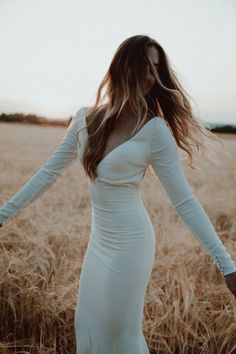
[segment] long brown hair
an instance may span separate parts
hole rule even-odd
[[[86,118],[88,137],[85,147],[82,161],[86,174],[94,181],[97,176],[96,170],[98,163],[102,160],[106,145],[107,140],[120,114],[126,112],[127,105],[131,110],[133,115],[137,117],[138,124],[136,125],[137,131],[146,120],[147,116],[150,111],[156,116],[162,116],[169,124],[178,146],[187,152],[190,162],[190,167],[195,169],[192,164],[193,158],[193,147],[197,147],[197,153],[204,144],[202,134],[217,141],[222,142],[211,132],[206,128],[201,120],[194,116],[190,102],[187,97],[191,97],[186,92],[177,78],[175,71],[171,68],[169,59],[167,55],[160,44],[155,40],[146,35],[135,35],[123,41],[115,52],[108,70],[98,88],[95,105],[86,109]],[[155,82],[148,94],[144,95],[144,84],[148,65],[155,78]],[[147,51],[149,46],[153,46],[158,50],[159,58],[159,68],[156,69],[149,57]],[[101,92],[105,85],[106,87],[105,94],[101,98]]]

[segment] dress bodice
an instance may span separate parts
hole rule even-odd
[[[152,132],[158,120],[164,120],[160,117],[154,117],[142,126],[137,133],[127,140],[114,147],[111,151],[107,153],[97,166],[97,177],[96,182],[103,182],[110,183],[114,185],[127,184],[136,188],[140,185],[144,176],[146,170],[150,162],[150,145]],[[88,135],[87,130],[83,129],[79,135],[79,140],[81,144],[81,147],[78,151],[79,160],[81,162]],[[79,125],[79,129],[82,127],[86,127],[86,119],[84,115],[80,120]]]

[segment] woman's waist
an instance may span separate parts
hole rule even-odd
[[[91,202],[94,207],[109,209],[122,209],[124,206],[126,204],[131,206],[137,204],[142,204],[142,194],[140,188],[132,187],[128,185],[118,185],[114,186],[109,184],[100,183],[91,186],[89,190]]]
[[[92,208],[92,225],[98,230],[109,231],[114,230],[115,234],[117,232],[126,233],[132,229],[132,232],[136,232],[151,223],[149,215],[141,198],[137,200],[128,200],[127,202],[123,202],[114,201],[116,202],[97,203],[91,200]]]

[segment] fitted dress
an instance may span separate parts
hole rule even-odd
[[[74,319],[77,354],[150,354],[142,330],[142,321],[145,296],[155,257],[155,235],[152,223],[143,203],[140,186],[147,167],[151,165],[165,190],[178,215],[212,257],[223,276],[236,271],[236,266],[213,227],[206,213],[194,194],[184,174],[181,164],[177,145],[168,123],[162,117],[156,116],[147,121],[137,133],[108,152],[97,166],[97,177],[94,183],[88,178],[92,210],[91,221],[91,230],[80,276],[78,296]],[[81,163],[84,149],[88,135],[87,129],[82,130],[77,137],[78,128],[86,127],[86,107],[81,107],[76,113],[61,142],[47,161],[10,200],[0,208],[0,223],[4,224],[35,200],[55,182],[76,159]]]

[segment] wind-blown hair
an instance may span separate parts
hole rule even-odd
[[[85,110],[87,127],[81,129],[87,129],[88,137],[85,147],[82,161],[86,174],[94,181],[97,176],[96,167],[103,158],[107,140],[117,120],[121,114],[126,112],[127,106],[133,117],[137,116],[137,124],[134,131],[138,130],[146,120],[148,113],[152,112],[153,116],[161,116],[166,120],[179,147],[187,152],[189,159],[191,168],[195,169],[192,164],[193,158],[193,147],[197,147],[197,152],[199,152],[199,148],[204,146],[203,135],[221,142],[212,132],[206,128],[201,120],[195,117],[188,97],[191,97],[185,91],[177,77],[176,73],[171,66],[167,55],[160,44],[155,40],[146,35],[135,35],[123,41],[117,49],[112,59],[110,66],[98,88],[95,104]],[[150,46],[154,46],[158,50],[159,60],[159,67],[156,69],[149,57],[147,51]],[[155,77],[154,85],[148,93],[144,95],[145,82],[148,68]],[[105,86],[105,94],[101,96],[102,90]]]

